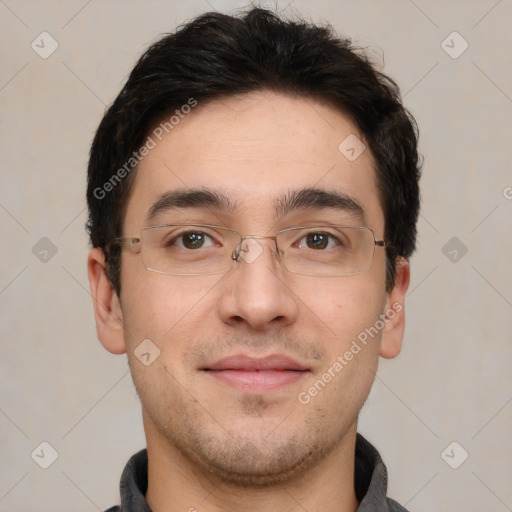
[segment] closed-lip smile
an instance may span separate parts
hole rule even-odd
[[[243,391],[258,393],[275,390],[294,383],[301,379],[311,371],[308,367],[283,354],[273,354],[263,357],[256,357],[243,354],[238,354],[222,358],[211,364],[207,365],[200,369],[213,378],[219,381]]]

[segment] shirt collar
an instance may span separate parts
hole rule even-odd
[[[356,512],[408,512],[394,501],[386,497],[387,489],[387,470],[377,450],[361,435],[357,434],[355,453],[355,490],[357,498],[360,504]],[[148,484],[147,475],[148,465],[147,450],[143,449],[131,457],[122,474],[120,485],[121,507],[118,511],[127,512],[152,512],[145,499]]]

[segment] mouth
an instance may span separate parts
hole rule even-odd
[[[200,368],[208,376],[218,381],[245,392],[252,392],[259,393],[279,389],[297,382],[310,373],[310,369],[304,365],[284,355],[275,354],[262,358],[257,358],[241,354],[223,358],[210,365]]]

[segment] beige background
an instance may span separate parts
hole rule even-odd
[[[412,261],[412,282],[407,301],[408,322],[403,352],[397,360],[381,362],[378,377],[360,421],[360,431],[379,447],[390,472],[390,494],[413,511],[512,511],[512,426],[512,343],[512,228],[512,173],[510,168],[512,101],[512,0],[454,1],[400,0],[384,1],[285,0],[278,5],[288,13],[292,8],[310,20],[331,22],[340,33],[352,36],[360,45],[372,47],[388,73],[396,79],[421,128],[421,149],[425,157],[418,251]],[[147,44],[185,20],[207,10],[228,11],[246,4],[235,0],[148,1],[94,0],[53,1],[0,0],[1,64],[0,68],[1,152],[0,218],[2,238],[0,278],[1,344],[0,363],[0,512],[50,510],[54,512],[102,510],[118,502],[118,479],[128,456],[145,446],[138,403],[124,357],[107,354],[96,340],[85,266],[88,242],[84,229],[86,165],[90,142],[106,106],[114,99],[134,63]],[[32,49],[31,42],[41,45],[44,30],[58,42],[58,49],[45,60]],[[456,466],[466,449],[470,457],[455,470],[440,455],[453,440],[460,444],[445,451],[445,459]],[[37,465],[51,462],[51,449],[42,443],[46,441],[58,452],[58,457],[46,471]],[[456,30],[470,46],[457,59],[450,56],[462,50],[464,42],[455,35],[442,42]],[[58,250],[53,256],[47,241],[38,242],[46,236]],[[453,236],[457,245],[444,247]]]

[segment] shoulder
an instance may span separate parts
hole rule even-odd
[[[391,498],[387,498],[386,500],[388,505],[389,512],[410,512],[402,506],[397,502]]]

